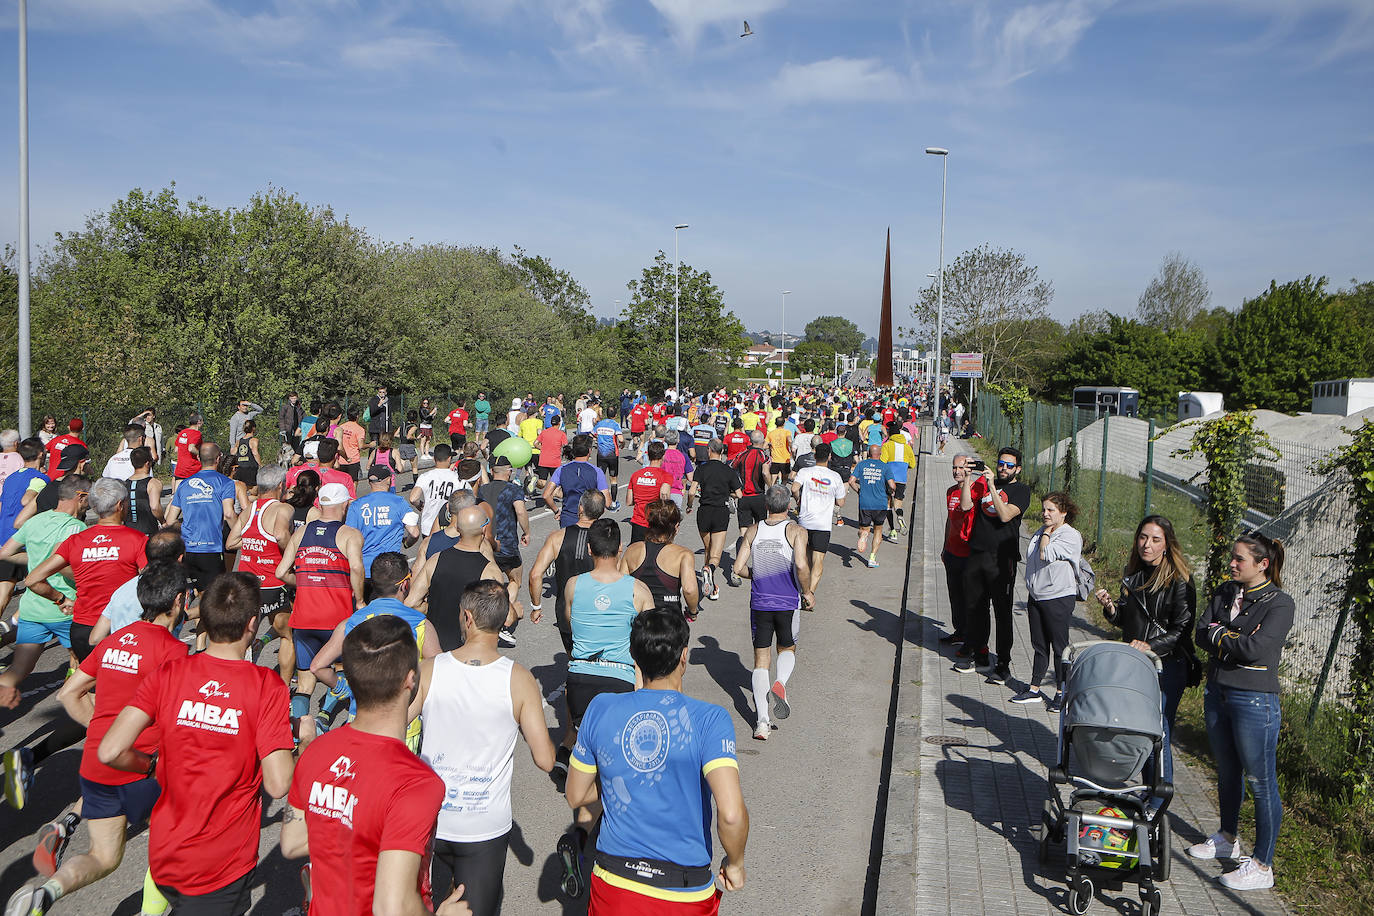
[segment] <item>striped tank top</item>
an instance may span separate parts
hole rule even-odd
[[[764,611],[782,611],[797,610],[800,606],[800,590],[795,571],[793,547],[786,538],[789,519],[774,523],[763,521],[758,523],[751,550],[752,558],[752,583],[750,599],[750,609]]]

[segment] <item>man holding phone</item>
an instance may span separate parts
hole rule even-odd
[[[963,643],[965,636],[965,599],[962,579],[970,552],[969,539],[975,522],[974,507],[986,493],[987,485],[981,473],[986,470],[986,463],[959,453],[952,458],[952,473],[955,483],[947,489],[947,518],[944,543],[941,558],[944,566],[951,613],[951,632],[939,638],[942,644]]]

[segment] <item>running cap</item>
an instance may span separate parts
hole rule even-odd
[[[523,403],[521,398],[517,397],[512,399],[511,410],[517,410],[521,409]]]
[[[504,455],[500,455],[495,458],[492,464],[493,469],[494,468],[512,467],[513,466],[510,460]]]
[[[74,471],[80,462],[89,458],[89,451],[84,447],[78,444],[70,444],[62,450],[58,466],[58,470],[66,472]]]
[[[319,502],[322,507],[340,505],[348,502],[350,498],[346,487],[340,483],[329,483],[320,488],[318,496]]]

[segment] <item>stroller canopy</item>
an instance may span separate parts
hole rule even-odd
[[[1089,727],[1158,738],[1164,734],[1158,674],[1154,664],[1145,654],[1123,643],[1102,642],[1087,646],[1072,661],[1067,679],[1064,728]]]

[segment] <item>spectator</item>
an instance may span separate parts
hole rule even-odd
[[[987,487],[983,477],[972,472],[968,455],[959,454],[952,457],[952,472],[955,483],[947,491],[947,516],[944,545],[941,557],[944,568],[951,612],[951,632],[940,638],[940,643],[963,643],[966,633],[966,610],[962,579],[970,552],[969,540],[976,518],[974,509],[986,493]]]
[[[279,433],[298,456],[301,452],[301,446],[302,438],[300,432],[300,427],[306,416],[305,407],[301,404],[298,394],[294,391],[289,393],[283,402],[279,411]]]
[[[236,445],[243,434],[244,424],[248,421],[257,417],[263,412],[263,407],[245,399],[239,401],[237,410],[229,419],[229,433],[228,452],[233,455]]]
[[[1068,646],[1069,630],[1077,597],[1077,571],[1083,544],[1081,535],[1072,525],[1078,514],[1078,507],[1065,492],[1046,494],[1042,501],[1042,525],[1032,536],[1028,550],[1025,573],[1028,596],[1027,608],[1033,652],[1032,672],[1026,687],[1013,698],[1013,702],[1024,704],[1043,700],[1039,686],[1052,661],[1056,693],[1047,704],[1049,711],[1057,712],[1062,704],[1059,689],[1063,683],[1062,654]]]
[[[1294,619],[1295,601],[1280,588],[1284,551],[1282,542],[1257,533],[1239,538],[1233,545],[1229,567],[1232,581],[1220,586],[1199,619],[1196,638],[1209,656],[1204,708],[1207,733],[1216,761],[1221,828],[1204,841],[1189,848],[1189,856],[1201,859],[1223,858],[1241,860],[1240,866],[1219,879],[1226,888],[1240,891],[1272,888],[1274,881],[1272,864],[1282,818],[1282,806],[1276,770],[1276,754],[1281,716],[1278,673],[1283,648]],[[1242,858],[1238,832],[1240,807],[1246,791],[1255,799],[1255,842],[1251,857]]]
[[[369,400],[368,407],[368,423],[367,432],[370,439],[375,440],[382,432],[388,432],[392,430],[391,421],[392,421],[390,400],[386,386],[379,386],[374,397]]]

